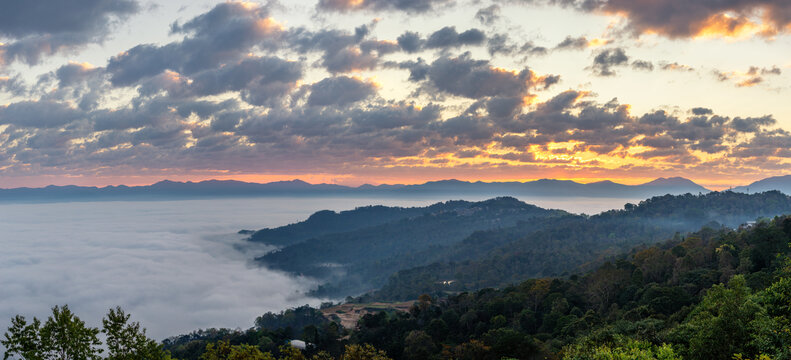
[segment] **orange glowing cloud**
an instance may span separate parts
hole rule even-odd
[[[590,39],[587,44],[588,49],[589,48],[597,48],[603,46],[604,46],[610,43],[610,41],[606,39],[596,38],[593,39]]]
[[[785,0],[710,1],[679,0],[608,0],[601,3],[594,11],[626,20],[613,22],[623,24],[637,35],[652,34],[672,38],[721,39],[739,40],[758,36],[768,38],[772,38],[781,33],[791,31],[791,19],[787,16],[791,11],[791,3]]]
[[[724,13],[716,14],[710,17],[703,22],[693,38],[699,39],[723,38],[740,39],[744,39],[758,35],[768,37],[773,36],[777,34],[777,30],[765,23],[758,23],[744,17],[737,17]]]
[[[365,0],[323,0],[322,3],[323,6],[331,8],[345,10],[349,10],[358,9],[364,7],[366,2]]]

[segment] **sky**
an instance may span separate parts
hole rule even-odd
[[[685,0],[290,0],[251,2],[223,1],[41,0],[0,2],[0,187],[63,185],[149,184],[164,179],[178,180],[231,179],[261,182],[291,179],[342,184],[420,183],[432,180],[526,181],[550,177],[588,182],[608,179],[632,185],[667,176],[683,176],[710,188],[721,189],[787,173],[791,163],[791,110],[788,106],[791,41],[791,2],[784,0],[689,1]]]

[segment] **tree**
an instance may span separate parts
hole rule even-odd
[[[280,360],[306,360],[306,358],[302,352],[298,349],[292,346],[288,345],[284,345],[280,347],[280,351],[281,355]]]
[[[74,315],[66,304],[62,307],[55,306],[52,310],[52,314],[42,326],[40,321],[35,318],[31,324],[27,324],[24,317],[18,316],[12,320],[12,325],[5,334],[5,339],[1,343],[8,349],[3,359],[8,359],[13,355],[17,355],[25,360],[99,360],[102,350],[98,348],[101,344],[97,336],[100,331],[96,328],[86,327],[84,322]]]
[[[478,360],[487,358],[490,353],[491,348],[487,346],[481,341],[474,339],[455,347],[451,350],[444,350],[444,358],[458,360]]]
[[[72,313],[68,306],[54,307],[51,315],[43,325],[36,317],[29,325],[25,318],[19,315],[12,319],[12,323],[5,334],[5,339],[0,341],[7,350],[2,359],[6,360],[15,356],[25,360],[98,360],[103,350],[98,347],[102,345],[98,338],[99,329],[86,326],[84,322]],[[110,309],[103,321],[103,332],[106,336],[107,360],[171,360],[170,354],[161,347],[157,342],[146,337],[145,332],[137,322],[129,322],[130,315],[126,314],[121,308]]]
[[[675,352],[671,346],[664,344],[658,347],[647,342],[630,339],[617,338],[615,343],[608,345],[595,345],[582,343],[569,346],[564,349],[564,353],[563,360],[670,360],[680,360],[683,358]]]
[[[6,348],[6,352],[3,358],[5,360],[15,354],[27,360],[37,360],[44,359],[43,349],[41,345],[41,340],[39,335],[41,324],[39,320],[35,318],[31,324],[28,324],[25,317],[18,315],[12,319],[12,323],[8,330],[4,335],[5,339],[0,342]]]
[[[436,348],[430,336],[423,331],[418,330],[412,331],[406,336],[405,341],[404,355],[408,359],[413,360],[411,359],[417,360],[430,359],[436,351]]]
[[[345,348],[345,352],[341,360],[391,360],[384,351],[378,350],[368,343],[363,345],[347,345]]]
[[[200,360],[275,360],[270,353],[263,353],[255,347],[244,344],[231,346],[227,341],[219,341],[216,343],[207,344],[205,353],[201,356]]]
[[[102,345],[98,338],[99,329],[95,328],[87,327],[84,322],[72,313],[66,304],[62,307],[55,306],[52,310],[52,314],[41,328],[40,333],[41,343],[49,356],[45,357],[49,359],[68,360],[89,360],[100,359],[100,353],[103,351],[97,347]]]
[[[695,358],[706,359],[731,359],[736,353],[744,353],[750,340],[750,324],[760,316],[765,315],[760,306],[754,299],[742,274],[733,277],[727,287],[720,285],[713,286],[706,294],[703,299],[690,316],[690,320],[680,331],[693,331],[689,343],[690,355]]]
[[[170,359],[170,355],[154,340],[147,338],[145,334],[146,330],[141,328],[138,322],[129,323],[130,315],[126,314],[119,306],[114,309],[110,309],[106,317],[102,320],[103,326],[102,332],[106,335],[106,344],[108,352],[107,360],[163,360]]]

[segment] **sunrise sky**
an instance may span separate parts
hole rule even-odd
[[[786,173],[791,166],[791,87],[791,1],[779,0],[688,1],[684,0],[289,0],[263,2],[102,0],[0,2],[0,187],[60,185],[148,184],[161,180],[233,179],[262,182],[298,178],[308,181],[346,184],[415,183],[448,178],[485,181],[554,178],[587,182],[607,179],[635,185],[658,177],[683,176],[716,190]]]

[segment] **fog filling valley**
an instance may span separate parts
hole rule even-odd
[[[278,312],[287,308],[306,304],[317,305],[323,300],[307,297],[304,293],[317,284],[311,280],[253,266],[250,259],[268,252],[271,248],[246,244],[237,230],[278,226],[306,219],[313,212],[324,209],[345,210],[364,205],[379,204],[391,206],[425,206],[441,199],[293,198],[260,198],[146,202],[84,202],[37,204],[1,204],[0,209],[0,280],[3,286],[0,302],[0,333],[6,330],[15,314],[46,319],[52,306],[67,304],[89,325],[99,327],[102,318],[110,307],[121,306],[146,328],[150,336],[158,340],[207,327],[249,328],[256,317],[268,311]],[[523,199],[536,205],[589,213],[623,206],[625,199]]]

